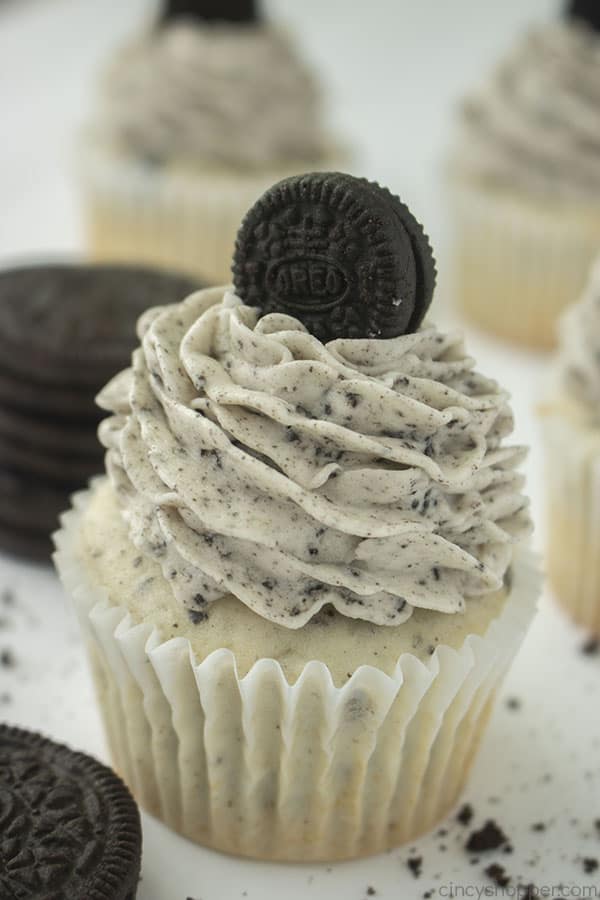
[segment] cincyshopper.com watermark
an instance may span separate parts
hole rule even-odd
[[[482,898],[511,898],[511,900],[536,900],[540,898],[547,898],[547,900],[590,900],[590,898],[600,898],[600,886],[570,884],[529,886],[521,885],[498,887],[490,885],[482,887],[474,884],[459,884],[450,882],[437,888],[438,897],[448,900],[482,900]]]

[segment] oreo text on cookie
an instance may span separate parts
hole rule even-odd
[[[430,247],[420,225],[401,201],[379,185],[341,173],[314,173],[285,179],[268,190],[248,212],[239,230],[233,262],[234,285],[239,296],[249,305],[258,307],[263,315],[278,312],[298,318],[314,336],[323,341],[339,338],[388,338],[414,331],[419,327],[431,300],[435,281],[435,267]]]

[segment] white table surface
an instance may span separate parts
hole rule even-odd
[[[600,870],[586,875],[584,859],[600,858],[600,776],[599,657],[580,653],[585,636],[565,619],[546,590],[538,616],[504,688],[465,795],[476,812],[470,829],[451,819],[443,825],[448,835],[434,834],[384,856],[330,867],[266,865],[231,859],[192,845],[144,815],[144,861],[139,900],[230,900],[242,896],[258,900],[364,900],[368,895],[387,900],[417,897],[479,896],[492,886],[483,869],[498,861],[512,878],[511,887],[531,883],[555,891],[544,896],[600,896]],[[446,241],[450,223],[445,222],[438,173],[454,101],[527,22],[551,14],[557,5],[549,0],[495,4],[473,0],[374,1],[361,6],[341,0],[273,0],[267,6],[295,27],[306,51],[330,86],[332,116],[360,150],[363,172],[400,192],[427,225],[440,261],[438,318],[453,320],[445,301]],[[74,136],[84,114],[97,67],[115,44],[134,29],[153,6],[144,0],[14,0],[0,5],[0,265],[20,257],[81,252],[81,239],[72,166]],[[53,573],[0,556],[0,650],[13,653],[15,666],[0,666],[0,719],[38,729],[106,759],[106,751],[76,625]],[[533,512],[537,522],[536,546],[543,548],[543,479],[541,447],[534,409],[549,365],[545,358],[510,348],[468,330],[469,345],[484,372],[499,378],[513,394],[517,439],[532,446],[527,468]],[[514,852],[482,854],[477,862],[463,848],[469,832],[492,816],[510,837]],[[411,855],[423,857],[422,875],[417,880],[406,864]],[[512,709],[506,699],[519,697],[519,709]],[[547,826],[542,832],[531,829],[538,821]]]

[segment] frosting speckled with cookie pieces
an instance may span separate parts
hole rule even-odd
[[[439,333],[433,325],[390,340],[335,340],[323,345],[294,318],[274,312],[263,317],[224,288],[198,292],[180,304],[149,311],[139,322],[141,346],[134,354],[132,368],[118,375],[99,396],[100,405],[114,414],[101,425],[100,436],[107,449],[107,468],[136,546],[160,562],[165,578],[195,620],[210,614],[210,604],[230,593],[262,617],[290,628],[301,627],[327,603],[343,614],[381,625],[397,625],[408,619],[414,606],[456,614],[464,609],[465,599],[499,589],[512,558],[512,544],[531,530],[519,465],[525,450],[503,443],[514,427],[506,394],[476,371],[458,336]]]
[[[581,22],[566,21],[553,23],[530,30],[493,74],[484,87],[470,96],[463,105],[453,165],[460,174],[480,177],[498,184],[556,196],[597,199],[600,189],[600,41],[598,34]]]
[[[267,25],[202,24],[184,20],[156,29],[123,50],[110,67],[102,83],[98,127],[118,148],[157,162],[258,168],[267,165],[319,161],[327,152],[327,138],[323,131],[319,93],[308,69],[304,66],[285,34]]]
[[[559,364],[561,381],[568,393],[585,407],[594,419],[600,419],[600,258],[598,258],[591,271],[587,285],[581,299],[570,307],[563,316],[559,333],[560,346],[559,353]]]

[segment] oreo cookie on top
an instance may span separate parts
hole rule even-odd
[[[95,404],[95,394],[118,371],[127,366],[136,343],[135,325],[140,314],[148,307],[181,300],[199,286],[189,278],[133,266],[47,265],[0,271],[0,549],[36,558],[49,559],[51,551],[50,533],[56,527],[59,513],[68,505],[69,495],[102,470],[103,450],[95,434],[101,414]]]
[[[600,31],[600,4],[599,0],[569,0],[567,7],[567,17],[583,22],[596,31]]]
[[[287,178],[270,188],[247,213],[237,236],[232,269],[236,293],[249,305],[260,307],[262,313],[284,312],[301,320],[310,332],[324,342],[337,338],[389,338],[417,330],[429,308],[435,284],[435,266],[429,242],[420,225],[405,205],[387,190],[374,183],[342,173],[314,173]]]
[[[194,19],[204,22],[228,22],[242,24],[255,23],[259,18],[256,0],[165,0],[161,22],[168,22],[178,19]]]
[[[0,724],[0,899],[5,900],[135,900],[141,861],[141,827],[138,809],[125,785],[111,770],[90,757],[48,740],[34,733]]]

